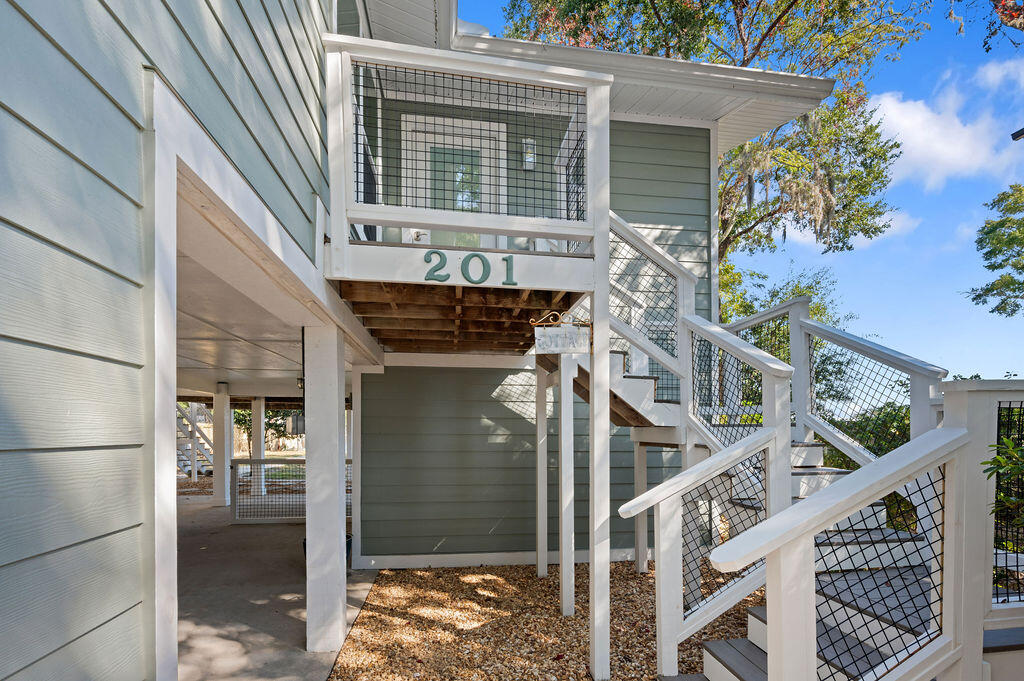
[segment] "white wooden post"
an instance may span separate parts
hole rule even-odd
[[[933,378],[919,374],[910,374],[910,437],[914,438],[936,427],[936,415],[931,406],[931,399],[933,387],[937,384]]]
[[[941,681],[968,681],[982,678],[982,633],[986,616],[992,606],[993,520],[990,511],[995,487],[985,476],[981,462],[991,457],[990,445],[996,442],[999,400],[1024,400],[1024,381],[963,381],[944,384],[944,427],[965,428],[970,432],[970,442],[961,449],[953,463],[947,465],[945,514],[952,524],[944,537],[945,555],[943,563],[952,567],[943,577],[943,630],[963,650],[959,663],[939,677]]]
[[[810,297],[801,297],[794,300],[788,314],[790,362],[794,369],[792,380],[792,408],[796,415],[796,424],[793,430],[792,439],[802,442],[811,442],[815,433],[805,424],[805,417],[811,408],[811,403],[813,398],[809,340],[801,325],[801,321],[810,318]]]
[[[559,455],[558,459],[559,491],[559,566],[561,611],[564,616],[573,616],[575,600],[575,579],[574,468],[574,400],[573,383],[577,373],[577,362],[572,356],[562,354],[559,358]]]
[[[654,506],[655,540],[656,635],[656,650],[657,672],[659,676],[672,677],[679,674],[678,659],[678,634],[683,615],[683,577],[681,564],[682,546],[682,516],[681,495],[674,495]]]
[[[306,560],[307,650],[313,652],[333,652],[339,650],[343,642],[346,624],[345,497],[344,467],[346,438],[344,430],[345,395],[345,339],[341,330],[335,326],[304,327],[304,406],[306,433]]]
[[[362,367],[356,366],[352,370],[351,383],[351,423],[352,432],[350,440],[352,448],[348,457],[352,463],[351,523],[352,545],[352,557],[353,567],[356,567],[356,562],[362,556],[361,539],[361,432],[362,410]]]
[[[226,506],[231,504],[230,477],[230,469],[233,446],[233,422],[228,383],[218,381],[213,401],[214,424],[213,429],[214,450],[213,491],[213,502],[215,506]]]
[[[645,510],[634,517],[634,549],[635,567],[638,574],[642,574],[648,572],[648,511]],[[640,442],[634,442],[634,498],[647,491],[647,446]]]
[[[193,402],[189,404],[189,415],[190,423],[188,424],[190,436],[190,477],[193,482],[198,480],[198,446],[199,448],[198,422],[196,404]]]
[[[767,630],[767,681],[813,681],[817,679],[814,550],[813,535],[804,535],[768,554],[766,560]]]
[[[768,454],[765,463],[765,498],[766,516],[774,515],[791,506],[792,496],[791,480],[792,474],[790,412],[790,390],[789,381],[764,373],[762,377],[762,410],[764,427],[775,429],[775,439],[768,448]]]
[[[610,302],[609,259],[610,204],[609,199],[609,118],[610,85],[589,86],[587,96],[587,148],[589,209],[593,215],[594,289],[591,300],[592,332],[592,352],[590,376],[590,405],[589,520],[590,670],[595,681],[604,681],[610,678],[610,422],[609,306]]]
[[[538,577],[547,577],[548,525],[547,496],[548,477],[547,412],[547,401],[546,397],[548,373],[538,365],[535,372],[536,383],[535,400],[536,441],[536,565]]]
[[[265,495],[266,491],[265,486],[265,434],[265,397],[254,397],[251,404],[252,446],[250,453],[250,459],[256,459],[261,462],[251,465],[251,495]]]

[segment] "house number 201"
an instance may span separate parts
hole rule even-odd
[[[474,252],[466,255],[461,261],[460,268],[463,279],[472,284],[483,284],[491,277],[492,271],[491,263],[483,254]],[[442,251],[435,249],[431,249],[424,255],[424,262],[432,265],[428,270],[425,276],[425,281],[447,282],[451,275],[443,270],[447,265],[447,255]],[[505,265],[505,277],[500,285],[507,286],[517,286],[513,272],[513,255],[509,254],[501,258]],[[474,269],[479,269],[478,273],[474,276]],[[474,262],[479,262],[479,267],[474,266]]]

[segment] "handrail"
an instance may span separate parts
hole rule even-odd
[[[763,373],[784,379],[790,378],[794,372],[793,367],[715,324],[711,323],[696,315],[685,315],[683,319],[684,324],[694,332],[723,349],[730,351],[752,367]]]
[[[967,430],[962,428],[940,428],[928,431],[884,456],[845,476],[804,500],[745,531],[741,540],[732,539],[713,550],[710,557],[713,568],[723,572],[737,571],[777,550],[801,536],[813,535],[833,525],[858,510],[942,464],[957,450],[968,443],[970,438]]]
[[[671,497],[683,494],[721,474],[752,454],[765,448],[776,438],[775,428],[761,428],[750,435],[725,448],[698,464],[672,477],[653,488],[620,506],[619,513],[622,518],[630,518],[654,506]]]
[[[788,313],[789,309],[799,304],[812,301],[810,296],[798,296],[767,309],[760,311],[736,321],[723,325],[722,328],[732,333],[736,333],[759,324],[782,316]]]
[[[892,349],[870,341],[815,320],[805,319],[800,322],[801,326],[806,333],[817,336],[836,344],[864,355],[881,363],[911,374],[915,374],[938,380],[946,377],[948,370],[904,354]]]
[[[659,246],[642,235],[630,224],[613,211],[609,211],[611,222],[611,230],[644,254],[675,275],[680,276],[695,284],[698,280],[697,276],[684,267],[672,256]]]

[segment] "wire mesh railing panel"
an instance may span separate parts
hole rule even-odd
[[[352,105],[354,113],[354,196],[357,203],[582,221],[587,220],[586,136],[586,93],[581,90],[543,86],[404,66],[385,65],[356,60],[352,64]],[[358,230],[367,237],[390,241],[388,230]],[[477,245],[457,241],[480,235],[456,235],[454,245]]]
[[[812,383],[811,411],[849,437],[876,456],[881,456],[910,441],[910,380],[908,374],[856,352],[817,337],[810,339],[810,352]]]
[[[737,332],[736,335],[749,343],[788,364],[791,363],[789,317],[788,313],[765,321]]]
[[[609,247],[610,313],[615,317],[671,356],[677,356],[676,339],[677,309],[677,281],[676,276],[611,230]]]
[[[941,634],[942,614],[944,487],[944,467],[917,478],[900,491],[906,502],[897,506],[876,502],[860,510],[815,537],[816,563],[818,678],[824,681],[844,681],[849,678],[860,678],[871,672],[874,678],[892,670]]]
[[[232,461],[233,479],[232,502],[235,520],[245,522],[295,520],[305,518],[306,482],[306,469],[304,461],[291,459],[280,462],[270,460]]]
[[[648,375],[656,377],[658,379],[655,392],[655,397],[656,401],[670,402],[680,402],[680,380],[677,375],[664,367],[656,361],[651,359],[648,364]]]
[[[995,525],[993,567],[993,601],[997,603],[1024,603],[1024,527],[1012,511],[1000,509],[995,514]],[[1024,402],[1000,402],[998,410],[997,442],[1001,443],[1007,438],[1017,446],[1024,446]],[[996,496],[1008,500],[1024,499],[1024,477],[999,473],[996,477]]]
[[[761,373],[731,353],[694,333],[692,339],[692,370],[693,384],[692,407],[694,417],[701,421],[726,447],[753,433],[763,425],[762,403],[763,391]]]
[[[685,591],[684,596],[684,614],[700,609],[716,598],[721,590],[756,568],[760,562],[734,573],[722,573],[712,568],[708,556],[716,546],[736,536],[766,519],[765,478],[766,449],[753,454],[725,472],[682,496],[683,563]]]

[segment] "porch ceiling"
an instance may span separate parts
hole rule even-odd
[[[528,321],[553,310],[563,312],[569,309],[582,294],[560,291],[390,283],[384,282],[346,282],[338,282],[340,295],[351,304],[354,312],[374,337],[387,349],[394,352],[525,354],[533,345],[533,328]]]

